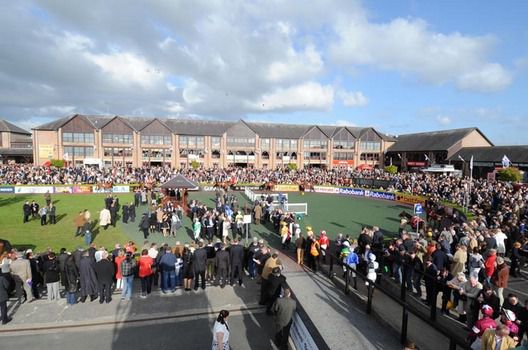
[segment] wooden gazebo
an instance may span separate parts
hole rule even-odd
[[[187,202],[187,190],[190,188],[195,188],[199,186],[184,176],[179,174],[173,178],[160,186],[163,191],[165,195],[163,200],[163,204],[164,204],[170,201],[175,205],[180,205],[186,213],[188,209]]]

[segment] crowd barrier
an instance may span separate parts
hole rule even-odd
[[[399,332],[402,345],[410,338],[423,346],[426,341],[422,335],[426,334],[434,339],[426,339],[430,342],[437,342],[443,345],[442,348],[453,350],[458,349],[469,349],[469,344],[466,339],[467,332],[462,325],[446,317],[437,318],[437,304],[426,305],[410,296],[411,292],[407,291],[405,284],[398,284],[391,280],[389,275],[379,272],[375,283],[370,282],[365,274],[360,269],[348,266],[342,278],[338,277],[337,269],[342,272],[341,264],[337,265],[337,258],[332,258],[329,264],[320,264],[323,269],[335,283],[341,287],[346,294],[355,296],[365,304],[367,314],[375,314],[386,323]],[[442,292],[444,285],[434,279],[432,293],[436,296]],[[394,318],[390,320],[386,317],[386,312],[401,311],[401,319]],[[422,281],[433,279],[422,271],[414,271],[420,275]],[[380,267],[378,271],[383,271],[387,264],[382,257],[380,261]],[[403,278],[407,277],[402,272]],[[412,323],[413,328],[408,327]],[[422,327],[417,330],[416,326]]]

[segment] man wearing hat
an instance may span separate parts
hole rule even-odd
[[[481,338],[485,331],[489,329],[494,329],[498,326],[493,318],[492,318],[494,311],[492,307],[486,304],[482,306],[481,310],[483,317],[475,322],[475,324],[472,328],[468,338],[473,342],[471,346],[472,349],[480,349],[481,343]]]

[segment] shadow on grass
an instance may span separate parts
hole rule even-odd
[[[345,226],[339,223],[335,222],[328,222],[333,225],[341,228],[345,228]]]
[[[61,220],[67,216],[67,215],[68,214],[64,213],[62,214],[61,214],[57,216],[56,217],[56,221],[57,223],[61,221]]]
[[[28,197],[24,196],[12,196],[14,197],[0,199],[0,207],[4,206],[8,206],[26,201]],[[22,208],[20,208],[20,211],[22,215]]]

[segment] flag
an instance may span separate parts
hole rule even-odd
[[[470,161],[470,165],[469,166],[472,171],[473,169],[473,156],[472,154]]]
[[[430,161],[429,156],[428,158],[427,154],[424,154],[425,158],[426,161]]]
[[[502,164],[503,168],[506,168],[510,166],[511,162],[507,156],[505,154],[502,159]]]
[[[465,162],[465,160],[463,159],[464,158],[460,156],[462,155],[458,155],[458,158],[463,162]]]

